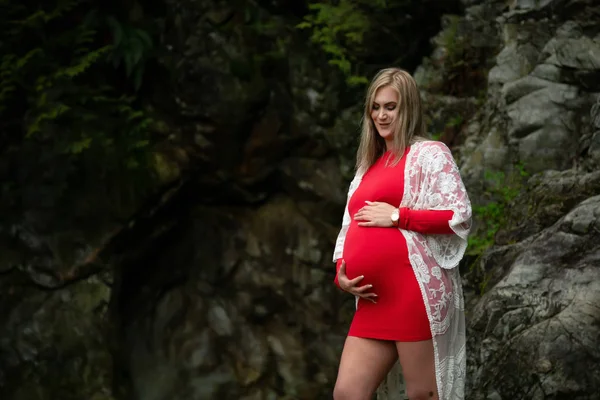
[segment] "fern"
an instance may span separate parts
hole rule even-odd
[[[311,30],[311,41],[319,46],[329,58],[329,64],[336,67],[345,75],[350,86],[366,83],[366,78],[353,74],[353,65],[356,60],[354,54],[362,48],[365,34],[371,27],[371,21],[367,14],[360,9],[356,1],[348,0],[340,0],[337,4],[323,3],[312,3],[308,5],[311,11],[297,27],[298,29]],[[374,3],[385,8],[385,3]]]
[[[83,73],[93,65],[95,64],[111,50],[112,50],[112,46],[106,46],[93,51],[89,52],[82,57],[74,64],[70,66],[60,70],[54,75],[54,79],[67,78],[73,78]]]
[[[60,116],[64,114],[69,111],[70,107],[64,104],[54,104],[49,110],[39,113],[28,127],[26,135],[27,138],[31,137],[34,134],[42,129],[42,124],[47,121],[51,121],[55,120]]]
[[[144,71],[144,61],[153,46],[152,40],[146,32],[123,24],[119,22],[113,17],[108,17],[107,22],[113,36],[113,46],[109,59],[117,69],[123,63],[125,68],[126,76],[133,77],[135,89],[138,89],[141,83],[141,79]]]
[[[74,165],[83,165],[97,175],[110,173],[121,178],[128,175],[122,172],[132,168],[145,174],[149,171],[146,154],[153,143],[150,135],[155,119],[144,109],[135,93],[141,86],[145,64],[150,57],[153,44],[149,34],[128,22],[102,13],[90,0],[57,0],[43,4],[43,9],[29,9],[23,4],[0,2],[0,125],[2,138],[17,145],[26,141],[44,144],[43,159],[68,159]],[[122,80],[129,77],[130,89],[123,93]],[[69,167],[70,174],[84,173],[79,168]],[[106,74],[114,64],[118,70],[113,74]],[[106,43],[106,37],[113,33],[113,43]]]

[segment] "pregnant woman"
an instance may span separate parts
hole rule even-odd
[[[464,253],[471,220],[471,206],[457,167],[449,150],[443,143],[425,139],[425,128],[419,91],[413,78],[403,70],[389,67],[376,75],[367,91],[361,139],[357,155],[357,172],[350,186],[341,230],[337,238],[334,258],[337,268],[335,283],[342,289],[356,296],[356,309],[342,353],[334,394],[334,400],[370,400],[376,391],[381,400],[464,399],[465,354],[464,304],[457,266]]]

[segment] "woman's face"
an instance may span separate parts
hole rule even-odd
[[[392,141],[398,119],[399,110],[398,103],[398,94],[391,86],[385,86],[380,88],[379,88],[375,94],[374,101],[372,105],[371,117],[380,136],[387,141]]]

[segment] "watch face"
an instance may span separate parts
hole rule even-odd
[[[391,218],[393,222],[397,222],[399,218],[399,214],[398,210],[397,210],[392,213]]]

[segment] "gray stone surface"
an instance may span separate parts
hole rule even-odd
[[[600,301],[600,196],[594,196],[580,203],[557,223],[541,232],[533,241],[513,245],[518,255],[508,266],[506,275],[484,295],[474,308],[471,317],[471,330],[470,341],[473,347],[470,357],[470,372],[474,378],[470,384],[474,399],[486,398],[480,385],[484,385],[504,399],[523,398],[558,398],[562,396],[580,399],[592,399],[600,389],[599,371],[595,367],[600,359],[598,326]]]
[[[469,361],[468,399],[497,399],[596,399],[600,388],[600,373],[596,366],[600,360],[600,283],[600,175],[598,159],[598,89],[600,68],[597,30],[585,28],[598,24],[588,19],[599,10],[591,1],[568,2],[564,1],[515,1],[497,20],[503,35],[504,44],[489,75],[486,104],[466,126],[469,136],[460,152],[463,175],[476,203],[485,190],[485,175],[501,171],[508,172],[514,164],[522,165],[530,175],[522,184],[517,197],[507,205],[504,224],[495,237],[496,243],[472,264],[466,278]],[[545,28],[546,32],[534,39],[531,33]],[[481,220],[475,225],[485,227],[487,221]],[[527,40],[536,45],[527,47]]]

